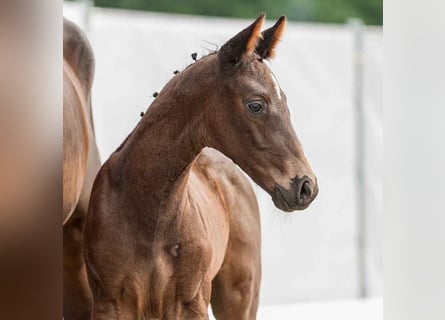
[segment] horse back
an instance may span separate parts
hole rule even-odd
[[[94,74],[94,54],[85,34],[73,23],[64,18],[64,34],[63,51],[64,63],[63,67],[64,81],[64,194],[64,222],[76,205],[86,212],[93,181],[100,166],[100,159],[95,140],[94,128],[91,105],[91,91]]]
[[[64,198],[63,205],[63,214],[64,222],[70,216],[78,202],[84,180],[84,174],[86,170],[89,144],[86,114],[86,103],[78,80],[68,64],[65,63],[63,73],[64,78],[63,125],[63,135],[64,139],[63,148],[63,194]]]
[[[83,90],[86,95],[90,94],[94,76],[95,62],[93,50],[86,36],[79,27],[72,22],[64,18],[63,25],[63,59],[69,64],[76,74],[81,84]]]

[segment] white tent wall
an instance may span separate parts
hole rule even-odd
[[[357,297],[360,288],[358,278],[356,178],[353,84],[354,39],[350,27],[346,26],[289,23],[283,39],[278,48],[276,59],[271,62],[271,67],[287,97],[293,123],[319,181],[320,192],[318,198],[306,211],[287,215],[275,208],[268,194],[255,185],[261,212],[263,269],[261,300],[262,305],[292,303],[304,300],[325,300]],[[88,33],[96,55],[96,73],[93,96],[93,105],[97,139],[101,155],[104,161],[131,131],[140,119],[140,112],[146,110],[152,100],[152,93],[161,90],[176,69],[181,70],[193,62],[189,54],[196,51],[200,57],[216,47],[208,42],[220,45],[251,22],[246,20],[182,16],[92,8],[89,20],[84,19],[80,6],[65,3],[64,15],[79,23],[89,21]],[[381,247],[382,179],[381,171],[382,151],[382,103],[381,99],[382,33],[378,28],[364,30],[364,65],[363,100],[365,120],[365,135],[366,253],[366,278],[369,295],[380,295],[382,271]],[[274,22],[268,20],[267,27]]]
[[[364,138],[364,171],[365,201],[366,229],[365,233],[366,253],[366,261],[365,265],[366,269],[367,289],[370,295],[377,295],[382,294],[383,264],[382,246],[383,234],[383,110],[382,91],[383,73],[382,69],[383,65],[383,39],[381,30],[369,31],[366,33],[362,57],[364,70],[363,83]]]

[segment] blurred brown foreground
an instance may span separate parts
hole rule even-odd
[[[62,171],[61,159],[62,151],[62,105],[61,68],[62,4],[56,5],[47,1],[6,0],[0,2],[0,319],[61,319],[61,265],[62,197],[61,193]]]

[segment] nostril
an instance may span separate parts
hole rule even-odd
[[[310,198],[312,193],[312,192],[309,181],[305,181],[302,185],[300,192],[300,199],[302,199],[304,201]]]

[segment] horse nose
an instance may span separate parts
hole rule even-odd
[[[274,188],[271,194],[275,206],[284,211],[289,212],[296,210],[303,210],[308,207],[310,203],[314,200],[318,193],[318,185],[316,179],[312,180],[308,176],[304,176],[301,178],[295,178],[291,180],[291,184],[289,188],[285,188],[278,184],[275,184]]]
[[[306,205],[310,203],[315,198],[317,191],[317,183],[312,182],[310,178],[306,176],[294,180],[294,184],[296,195],[296,200],[298,205]]]

